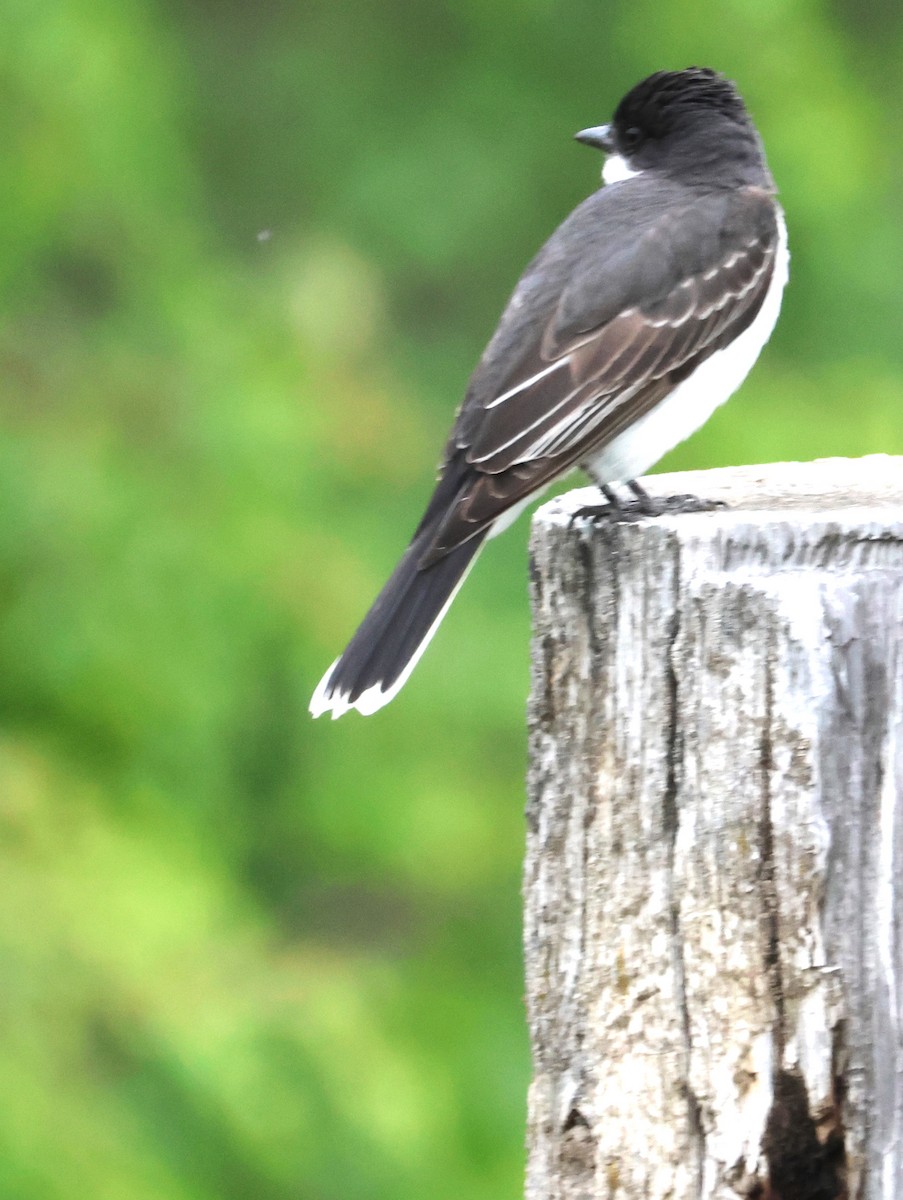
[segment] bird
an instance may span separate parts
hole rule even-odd
[[[605,153],[601,187],[575,208],[526,267],[470,380],[446,444],[434,492],[404,554],[341,656],[324,675],[309,704],[312,715],[371,714],[390,701],[404,685],[488,539],[502,531],[552,482],[581,467],[601,489],[614,520],[627,511],[616,486],[627,484],[642,512],[661,512],[636,479],[699,427],[744,381],[776,325],[789,266],[786,224],[760,136],[734,82],[709,67],[656,72],[635,85],[618,104],[610,123],[578,131],[576,140]]]

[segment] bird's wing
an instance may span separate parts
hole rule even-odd
[[[594,256],[593,243],[584,246],[584,257],[531,330],[527,349],[510,372],[494,370],[491,389],[479,388],[479,369],[452,431],[444,470],[461,473],[461,491],[437,533],[429,559],[441,556],[512,506],[606,444],[656,404],[706,358],[746,329],[758,313],[771,281],[777,244],[777,222],[773,199],[761,189],[748,189],[705,196],[682,211],[667,210],[630,246]]]

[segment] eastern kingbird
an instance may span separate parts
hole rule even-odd
[[[501,531],[550,483],[579,465],[601,486],[616,516],[618,503],[610,484],[627,481],[642,502],[646,495],[634,480],[695,430],[741,385],[774,328],[788,272],[786,228],[760,138],[734,84],[708,68],[656,73],[635,86],[620,103],[610,125],[582,130],[576,139],[605,152],[604,186],[579,205],[550,238],[523,274],[474,373],[448,439],[435,491],[403,557],[340,658],[328,670],[310,701],[312,714],[373,713],[398,693],[435,631],[486,539]]]

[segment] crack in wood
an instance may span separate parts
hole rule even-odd
[[[676,666],[676,648],[680,632],[680,553],[675,549],[674,580],[672,595],[672,606],[665,659],[667,695],[665,708],[666,732],[666,776],[662,807],[663,828],[668,839],[666,874],[670,923],[672,961],[675,980],[675,996],[679,1010],[683,1043],[682,1088],[687,1107],[688,1132],[695,1150],[696,1164],[695,1193],[701,1199],[703,1195],[705,1151],[705,1134],[701,1106],[690,1082],[692,1051],[692,1037],[679,902],[676,894],[675,875],[676,846],[680,819],[678,800],[679,775],[682,744],[679,715],[679,690]]]
[[[754,1183],[745,1190],[749,1200],[846,1200],[844,1141],[839,1107],[835,1107],[835,1120],[817,1125],[811,1113],[806,1085],[800,1070],[784,1068],[789,1031],[787,1027],[788,1013],[781,966],[781,924],[772,807],[772,773],[775,768],[773,739],[775,722],[773,638],[769,638],[765,653],[765,697],[760,755],[762,803],[759,837],[759,872],[765,940],[763,959],[774,1009],[772,1103],[763,1133],[762,1151],[768,1165],[768,1181]]]
[[[779,1071],[784,1058],[787,1039],[785,1025],[786,1011],[780,952],[780,919],[778,889],[777,885],[772,812],[771,777],[774,766],[773,728],[774,718],[774,689],[772,644],[770,638],[764,657],[765,681],[764,709],[760,750],[761,790],[761,813],[759,829],[759,864],[758,871],[764,931],[764,943],[763,963],[774,1008],[773,1039],[775,1070]]]

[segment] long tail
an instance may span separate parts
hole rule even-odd
[[[431,542],[436,526],[428,513],[407,550],[342,655],[325,674],[311,699],[310,710],[315,717],[330,710],[334,720],[353,708],[363,714],[370,714],[389,702],[402,687],[431,639],[473,564],[488,531],[483,530],[424,569],[418,565]]]

